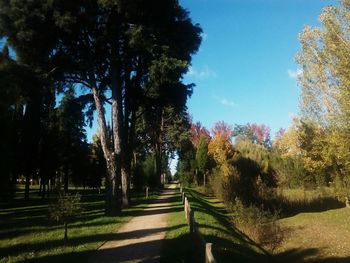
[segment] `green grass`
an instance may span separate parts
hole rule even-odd
[[[166,233],[165,239],[163,243],[161,257],[160,261],[165,263],[182,262],[191,262],[195,263],[200,261],[196,255],[196,241],[194,237],[189,234],[189,227],[186,222],[180,193],[178,191],[175,196],[171,198],[171,205],[173,212],[169,213],[168,220],[168,230]]]
[[[206,241],[214,244],[214,254],[218,262],[261,262],[268,260],[269,256],[266,252],[234,228],[232,226],[229,219],[229,215],[221,201],[211,197],[208,197],[193,189],[186,189],[187,195],[189,199],[191,207],[194,211],[195,218],[199,225],[199,229]],[[162,262],[203,262],[204,250],[200,246],[200,242],[192,235],[188,234],[189,230],[185,220],[180,194],[176,194],[172,202],[173,207],[177,207],[182,209],[181,211],[175,211],[169,214],[169,230],[166,235],[166,241],[163,247]]]
[[[276,258],[282,262],[306,262],[310,261],[325,262],[350,262],[350,252],[349,248],[350,232],[350,209],[344,207],[344,203],[337,200],[334,188],[328,187],[314,190],[292,189],[287,189],[283,191],[283,196],[288,204],[289,201],[292,213],[279,220],[284,236],[284,240],[276,252]]]
[[[108,217],[104,215],[104,194],[97,194],[97,190],[72,189],[71,192],[79,191],[82,195],[82,205],[84,212],[80,218],[68,226],[68,243],[63,243],[63,226],[56,224],[48,219],[48,206],[50,200],[40,200],[35,193],[36,189],[34,188],[29,201],[25,201],[17,198],[10,203],[2,203],[0,213],[0,262],[63,262],[85,262],[89,255],[105,241],[113,238],[113,232],[130,219],[135,214],[145,208],[155,195],[151,195],[148,200],[136,195],[131,199],[134,205],[130,208],[124,210],[119,216],[113,217]],[[18,191],[23,191],[21,187]]]
[[[350,209],[346,208],[342,208],[319,212],[300,213],[294,216],[282,219],[280,221],[286,236],[282,246],[278,249],[277,257],[285,262],[305,262],[309,260],[320,262],[350,262],[349,239],[350,241]]]

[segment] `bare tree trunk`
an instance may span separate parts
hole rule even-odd
[[[156,134],[155,156],[156,167],[156,176],[157,180],[156,182],[158,187],[159,185],[159,188],[162,184],[161,175],[162,177],[162,149],[163,145],[162,134],[164,130],[164,110],[162,109],[163,110],[159,111],[161,116],[159,117],[161,118],[160,122],[159,126],[160,125],[158,132]]]
[[[42,190],[42,178],[40,174],[39,179],[39,190],[38,195],[41,196]]]
[[[25,200],[29,200],[30,183],[30,177],[28,172],[26,172],[25,179],[25,194],[24,198]]]
[[[45,199],[46,189],[46,179],[43,178],[41,181],[42,186],[42,190],[41,195],[42,199]]]
[[[161,183],[162,167],[162,158],[161,145],[159,141],[156,143],[155,152],[155,168],[156,180],[156,184],[159,188],[161,186],[162,182]]]
[[[66,221],[64,224],[64,241],[66,242],[68,239],[68,234],[67,236],[68,229],[68,225]]]
[[[67,169],[64,174],[64,192],[66,193],[68,192],[68,188],[69,178],[68,176],[69,170]]]
[[[106,200],[106,207],[105,211],[107,215],[114,215],[120,212],[121,207],[120,207],[118,186],[119,186],[118,173],[120,170],[118,172],[115,155],[112,150],[110,146],[110,139],[107,134],[107,128],[104,113],[103,107],[101,101],[97,88],[92,88],[98,118],[100,138],[103,151],[106,162],[107,167],[106,184],[106,194],[105,192]]]
[[[128,161],[127,151],[128,151],[126,142],[127,130],[128,127],[124,127],[125,116],[122,105],[123,101],[121,89],[121,80],[120,75],[118,71],[117,65],[112,67],[112,122],[113,132],[114,152],[116,160],[116,167],[120,173],[121,177],[121,191],[122,207],[125,208],[129,207],[129,173],[126,162]]]

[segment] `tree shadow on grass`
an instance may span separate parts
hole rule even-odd
[[[79,245],[87,244],[91,243],[100,242],[115,241],[129,239],[138,239],[147,236],[156,234],[161,232],[173,230],[179,228],[186,226],[184,225],[178,225],[174,227],[167,227],[151,229],[145,229],[126,232],[119,233],[97,234],[86,236],[71,238],[70,237],[66,243],[61,239],[56,239],[56,240],[40,242],[32,244],[18,244],[10,247],[0,248],[0,255],[13,256],[17,255],[19,253],[29,253],[33,251],[43,251],[56,248],[63,246],[75,247]]]
[[[199,244],[194,236],[188,233],[187,233],[174,238],[169,238],[164,240],[162,246],[162,251],[160,261],[162,263],[176,263],[180,262],[189,263],[197,263],[204,262],[204,256],[202,252],[203,250],[199,245]]]
[[[52,224],[48,219],[48,200],[42,200],[38,199],[28,201],[16,200],[12,205],[8,205],[8,211],[5,211],[7,216],[5,221],[0,222],[0,233],[3,234],[0,239],[17,237],[32,233],[45,231],[45,227],[48,231],[61,226],[52,226]],[[134,237],[139,238],[143,236],[161,231],[166,231],[166,229],[159,229],[149,230],[145,229],[140,231],[134,231],[122,234],[115,233],[105,234],[101,234],[72,238],[71,237],[65,245],[62,240],[58,239],[50,241],[44,241],[32,244],[23,244],[19,243],[10,247],[4,247],[0,248],[0,256],[15,256],[19,254],[32,253],[40,251],[44,253],[50,249],[67,250],[59,247],[68,246],[73,248],[86,244],[111,240],[121,239]],[[148,215],[178,211],[181,207],[175,207],[171,209],[166,208],[165,203],[171,201],[170,192],[165,195],[169,197],[159,200],[155,199],[154,194],[150,199],[140,198],[136,198],[132,199],[132,204],[137,206],[124,211],[118,217],[134,216],[142,214]],[[84,213],[79,222],[70,225],[69,228],[71,230],[75,228],[101,226],[105,224],[110,224],[110,222],[89,222],[105,215],[103,214],[104,208],[103,199],[101,195],[97,196],[91,196],[83,198],[82,204],[85,209]],[[47,256],[39,259],[35,258],[32,262],[45,262],[48,260],[58,261],[62,262],[66,258],[79,258],[89,252],[84,252],[80,253],[68,253],[51,257]],[[157,203],[148,211],[142,211],[151,203]]]
[[[200,212],[212,216],[219,224],[217,227],[209,224],[199,224],[199,230],[202,234],[206,242],[213,243],[214,255],[218,262],[269,262],[270,254],[253,241],[247,236],[234,227],[230,220],[230,217],[225,207],[215,207],[215,204],[221,203],[217,201],[213,202],[206,196],[192,189],[188,191],[189,193],[189,199],[191,207],[195,212],[195,218],[196,216],[196,212]]]
[[[213,207],[213,205],[209,202],[204,199],[208,198],[204,195],[192,189],[188,191],[190,195],[189,199],[191,206],[192,209],[193,207],[195,211],[196,210],[202,209],[203,212],[206,213],[210,214],[212,216],[222,224],[226,227],[231,228],[232,228],[232,225],[230,224],[228,216],[226,215],[227,211],[225,208],[221,208]],[[191,198],[195,198],[198,205],[191,203]]]
[[[290,217],[295,215],[299,213],[308,212],[321,212],[329,210],[342,208],[344,207],[344,203],[339,201],[337,198],[333,197],[319,197],[319,198],[311,200],[305,201],[301,201],[297,200],[293,201],[287,200],[280,200],[282,212],[282,217]]]
[[[270,254],[263,254],[253,249],[250,243],[235,243],[230,240],[211,235],[205,235],[205,239],[213,243],[213,252],[215,259],[219,262],[224,262],[222,263],[229,262],[260,262],[264,263],[270,262],[270,258],[271,258]]]
[[[159,262],[160,249],[162,244],[162,240],[157,240],[155,241],[151,241],[128,245],[121,246],[116,248],[110,248],[96,251],[92,250],[81,252],[75,252],[67,253],[56,255],[46,255],[41,257],[37,257],[32,259],[27,259],[20,262],[46,263],[47,262],[53,263],[56,262],[62,263],[61,262],[69,263],[67,262],[82,262],[97,263],[104,262],[102,263],[117,262],[133,262],[152,263]]]
[[[318,257],[319,252],[320,248],[308,248],[306,249],[291,249],[281,253],[271,256],[271,262],[274,263],[290,263],[309,262],[330,263],[346,263],[350,262],[350,257]]]
[[[229,218],[226,214],[225,209],[220,210],[212,206],[216,203],[210,201],[211,198],[191,189],[189,190],[191,207],[196,211],[209,214],[226,227],[229,231],[209,225],[203,224],[198,227],[210,230],[205,232],[220,232],[226,235],[231,235],[239,240],[239,244],[228,239],[217,236],[213,234],[204,235],[205,241],[213,243],[213,247],[214,255],[218,262],[262,262],[285,263],[308,262],[337,263],[350,262],[350,257],[318,257],[319,249],[315,248],[303,249],[292,249],[288,251],[274,255],[272,255],[260,247],[248,237],[242,233],[231,224]],[[289,203],[289,212],[297,213],[302,212],[319,212],[344,207],[343,203],[339,202],[336,198],[328,197],[322,197],[306,203]],[[259,248],[265,253],[255,251],[254,247]],[[191,198],[195,198],[195,202],[191,202]],[[284,233],[285,236],[291,233]]]
[[[49,204],[54,200],[53,198],[48,200],[36,199],[26,201],[17,199],[3,205],[1,210],[0,233],[0,239],[20,237],[18,236],[36,232],[45,231],[45,228],[50,230],[53,229],[53,222],[49,220],[48,213]],[[85,223],[98,218],[104,216],[104,207],[103,196],[100,194],[94,194],[94,190],[86,190],[84,191],[90,193],[90,196],[82,196],[83,215],[79,219],[81,226],[93,226],[94,224]],[[148,204],[153,202],[155,199],[132,198],[132,205],[136,207],[123,212],[118,217],[134,216],[142,212],[144,208],[148,207]],[[79,192],[74,190],[70,192]]]

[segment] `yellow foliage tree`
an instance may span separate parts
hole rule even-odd
[[[231,163],[236,152],[233,146],[228,138],[219,133],[210,141],[210,142],[208,146],[208,152],[219,166],[224,176],[229,176],[233,167]]]
[[[304,139],[303,152],[306,167],[311,171],[317,171],[321,168],[327,168],[327,172],[338,178],[343,182],[349,181],[350,167],[350,102],[349,104],[350,93],[350,0],[342,0],[338,6],[330,6],[325,8],[320,16],[322,27],[316,28],[306,27],[300,37],[301,47],[301,51],[297,56],[297,62],[301,65],[302,71],[299,77],[299,84],[301,88],[301,101],[300,105],[301,109],[302,119],[313,125],[312,130],[308,128],[308,132],[313,131],[313,139],[305,133],[299,135]]]
[[[297,129],[298,119],[294,118],[292,125],[282,134],[276,137],[273,141],[273,147],[278,150],[283,158],[293,158],[297,156],[301,155],[301,152],[298,141],[298,131]]]

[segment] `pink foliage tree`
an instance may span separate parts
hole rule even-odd
[[[226,140],[230,141],[234,134],[233,126],[228,124],[223,121],[219,121],[221,122],[217,122],[212,129],[212,134],[213,132],[214,137],[216,137],[219,135],[222,137]]]
[[[209,131],[203,126],[202,125],[201,123],[197,121],[196,123],[191,123],[191,139],[194,146],[197,147],[198,144],[200,140],[201,136],[203,136],[207,139],[207,143],[209,143],[210,139],[211,139]]]

